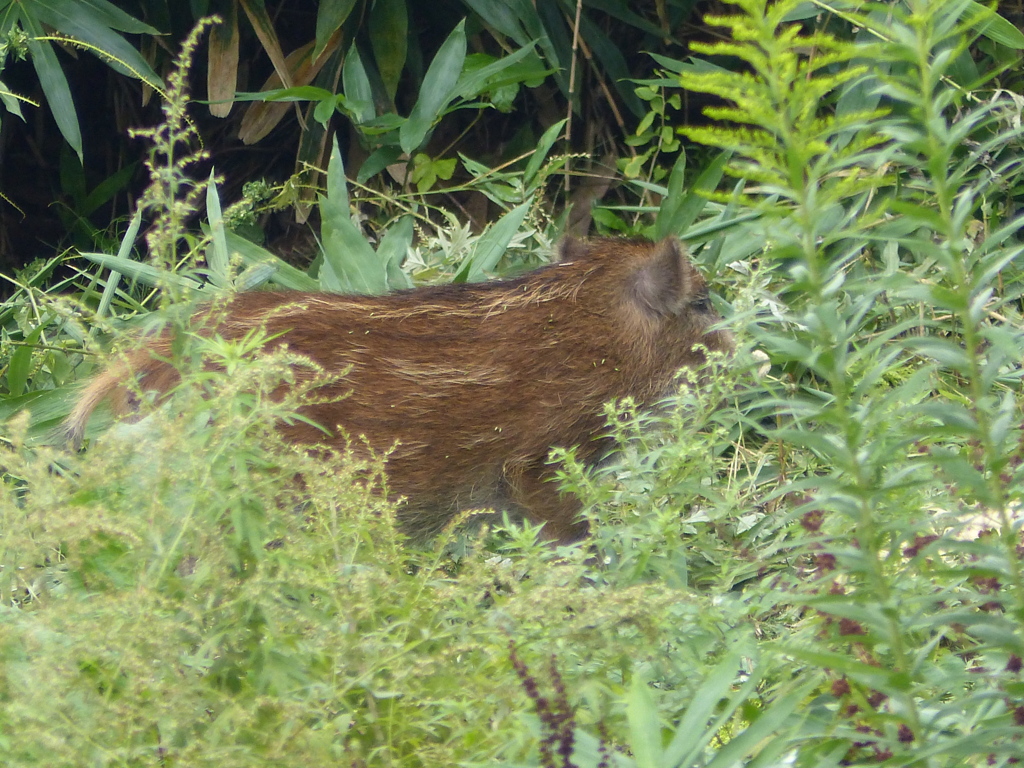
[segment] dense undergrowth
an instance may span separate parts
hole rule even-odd
[[[268,397],[299,360],[254,355],[259,338],[231,344],[193,338],[180,352],[186,382],[169,402],[138,423],[95,431],[79,455],[46,443],[72,395],[65,382],[88,370],[101,342],[148,323],[186,323],[188,305],[206,295],[268,282],[291,288],[385,290],[416,282],[512,273],[537,262],[553,236],[535,195],[559,162],[544,145],[522,175],[482,178],[518,191],[503,217],[482,234],[424,230],[413,248],[415,209],[387,221],[374,248],[354,221],[338,152],[321,199],[323,256],[310,272],[289,269],[231,232],[214,187],[192,185],[187,157],[164,173],[190,137],[180,85],[170,81],[167,129],[155,136],[151,263],[129,259],[138,223],[118,256],[91,255],[107,271],[83,272],[76,306],[31,284],[3,307],[3,320],[22,334],[7,358],[4,441],[0,534],[0,746],[7,765],[577,765],[667,766],[1010,765],[1024,754],[1024,583],[1019,506],[1024,485],[1021,389],[1020,102],[994,86],[998,60],[970,55],[978,33],[1014,46],[1013,32],[971,2],[836,3],[814,20],[800,3],[734,0],[734,16],[716,19],[727,41],[697,49],[703,64],[675,62],[658,87],[712,93],[723,100],[709,115],[724,122],[685,134],[720,151],[694,183],[715,189],[723,171],[734,181],[711,198],[671,196],[645,231],[681,234],[720,288],[719,304],[738,337],[738,349],[649,415],[622,403],[609,406],[609,427],[621,440],[616,458],[591,471],[559,452],[563,485],[583,498],[594,536],[584,544],[554,549],[527,526],[466,526],[421,547],[404,541],[381,494],[387,457],[310,456],[278,442],[273,424],[293,416],[301,393],[281,403]],[[206,198],[205,233],[184,232],[173,201]],[[682,171],[669,173],[663,192],[680,189]],[[755,348],[768,354],[772,367],[759,372]],[[213,360],[227,376],[195,364]]]

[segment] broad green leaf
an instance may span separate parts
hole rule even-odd
[[[351,219],[343,165],[336,137],[328,168],[327,188],[329,194],[320,197],[323,243],[323,262],[321,266],[321,283],[328,289],[361,294],[381,294],[387,291],[387,277],[384,265]]]
[[[209,268],[211,281],[219,288],[223,289],[229,287],[229,257],[219,197],[215,181],[215,174],[212,169],[208,181],[206,199],[208,220],[210,227],[211,242],[206,251],[206,261]]]
[[[154,287],[167,284],[188,290],[200,290],[202,286],[195,280],[168,272],[145,263],[100,253],[82,252],[81,256],[103,267],[120,273],[140,283]]]
[[[550,66],[557,68],[555,76],[564,95],[569,93],[569,75],[572,58],[572,39],[564,17],[558,5],[554,3],[541,3],[536,6],[535,14],[541,27],[540,34],[533,36],[538,38],[546,60]],[[578,107],[578,101],[574,98],[574,108]]]
[[[689,765],[697,754],[715,733],[708,733],[708,723],[714,714],[721,699],[727,697],[736,681],[741,661],[741,649],[737,647],[718,663],[714,669],[707,675],[694,695],[676,730],[671,742],[665,750],[663,764],[667,766]]]
[[[464,0],[464,2],[490,26],[502,34],[510,38],[522,47],[527,45],[530,37],[535,37],[540,25],[536,9],[531,6],[529,0]],[[524,31],[524,29],[534,29],[534,32]]]
[[[966,372],[970,371],[970,360],[962,348],[956,341],[931,337],[922,337],[918,338],[910,338],[903,341],[905,347],[918,354],[932,358],[941,365],[951,369]]]
[[[235,101],[331,101],[335,100],[335,94],[326,89],[310,85],[306,85],[289,88],[273,89],[268,91],[250,92],[239,92],[235,94]]]
[[[263,263],[254,265],[246,269],[236,276],[233,282],[234,289],[239,292],[245,292],[261,286],[270,281],[276,272],[276,265],[269,263]]]
[[[561,133],[567,120],[563,119],[550,126],[541,137],[536,148],[526,166],[523,176],[523,184],[526,189],[530,189],[551,148]]]
[[[654,237],[659,240],[671,233],[679,233],[684,227],[677,226],[677,219],[681,219],[680,212],[687,197],[683,190],[685,180],[686,156],[685,151],[681,151],[677,160],[670,174],[666,191],[655,219],[654,228]]]
[[[727,213],[709,222],[685,231],[680,235],[689,243],[700,243],[717,236],[722,232],[736,227],[741,224],[762,218],[763,214],[759,211],[755,211],[736,216],[731,216]],[[750,247],[750,252],[760,247],[756,241]]]
[[[8,111],[22,119],[24,122],[24,116],[21,110],[20,101],[4,82],[0,79],[0,100]]]
[[[19,345],[10,357],[7,370],[7,380],[10,397],[17,397],[24,393],[31,368],[32,354],[45,326],[45,320],[25,338],[23,344]]]
[[[811,694],[818,684],[816,680],[797,689],[788,695],[774,699],[770,707],[766,707],[754,721],[741,732],[731,735],[723,747],[717,751],[714,758],[707,764],[707,768],[730,768],[742,764],[743,759],[758,752],[760,747],[768,746],[778,740],[784,739],[786,727],[797,707],[806,704]],[[798,723],[794,721],[790,727],[794,728]]]
[[[30,6],[26,3],[25,14],[31,10],[38,21],[74,38],[96,47],[92,52],[116,71],[144,81],[155,87],[162,87],[162,82],[139,52],[120,35],[115,32],[96,15],[98,0],[89,3],[60,0],[34,0]],[[151,30],[149,34],[160,34],[155,30]]]
[[[283,288],[294,290],[315,291],[320,287],[318,282],[302,271],[289,264],[267,250],[239,235],[230,231],[226,231],[225,235],[229,251],[232,255],[237,254],[247,268],[266,266],[273,268],[273,273],[269,279],[273,283]]]
[[[79,156],[79,160],[83,161],[83,152],[82,139],[74,103],[72,99],[69,86],[50,43],[29,38],[28,45],[33,64],[51,112],[63,137]],[[44,37],[44,32],[38,21],[33,17],[22,16],[22,21],[28,34],[35,38]]]
[[[630,740],[630,746],[638,768],[660,768],[662,763],[661,730],[659,720],[658,711],[646,680],[639,674],[634,673],[626,703]]]
[[[664,38],[666,34],[664,30],[635,13],[629,9],[629,4],[616,0],[588,0],[585,4],[588,8],[592,7],[600,10],[612,17],[629,25],[645,32],[657,38]]]
[[[350,220],[349,201],[345,171],[338,144],[336,135],[333,140],[333,147],[328,167],[327,182],[327,197],[321,200],[321,206],[326,205],[332,213],[344,214],[345,220]]]
[[[361,123],[372,119],[376,116],[371,85],[359,54],[357,46],[353,43],[346,55],[342,70],[342,82],[345,99],[345,105],[356,123]]]
[[[463,67],[466,51],[465,21],[462,20],[444,42],[428,68],[423,80],[418,98],[408,118],[399,130],[400,145],[405,153],[410,153],[421,145],[444,107],[454,98],[456,86]]]
[[[138,208],[134,215],[128,228],[121,242],[116,258],[125,261],[130,261],[131,250],[138,235],[142,220],[142,209]],[[109,275],[97,309],[96,318],[104,317],[107,313],[115,295],[122,275],[119,271],[111,270]],[[90,330],[90,335],[97,331],[99,326],[94,324]]]
[[[548,71],[544,68],[532,47],[522,48],[511,54],[487,64],[463,71],[455,88],[456,96],[465,99],[473,98],[481,94],[506,85],[518,83],[531,79],[544,76]],[[534,61],[530,62],[523,61],[532,57]],[[521,66],[514,66],[522,62]]]
[[[18,397],[5,398],[0,403],[0,424],[4,423],[15,414],[24,411],[29,411],[31,424],[28,432],[29,444],[62,445],[66,440],[58,426],[69,413],[79,391],[78,387],[72,385],[53,389],[31,391]],[[86,433],[94,434],[109,426],[111,419],[107,410],[102,408],[98,409],[97,418],[91,420]]]
[[[581,35],[590,47],[593,55],[607,74],[608,80],[614,87],[622,101],[636,117],[642,117],[646,110],[644,103],[636,96],[633,84],[630,80],[632,74],[626,62],[622,49],[611,40],[602,28],[592,21],[587,14],[583,13],[580,18]]]
[[[320,0],[317,14],[316,27],[316,42],[312,56],[314,60],[322,53],[331,37],[342,25],[347,19],[355,5],[355,0]]]
[[[1024,34],[1008,20],[978,2],[971,2],[970,5],[973,11],[983,16],[982,20],[974,24],[974,29],[980,34],[1002,45],[1016,49],[1024,49]]]
[[[102,181],[88,193],[78,206],[78,212],[82,215],[90,215],[127,187],[138,165],[137,161],[128,164]]]
[[[360,167],[356,178],[359,183],[364,183],[369,179],[389,166],[398,162],[402,154],[401,148],[395,145],[388,145],[381,147],[373,152],[363,163]]]
[[[34,5],[40,5],[45,4],[52,7],[74,4],[87,11],[90,16],[98,23],[116,30],[133,34],[160,35],[159,30],[131,16],[106,0],[77,0],[73,3],[69,3],[64,0],[36,0]]]
[[[506,252],[508,245],[521,226],[533,200],[529,200],[504,215],[499,221],[495,222],[477,242],[473,253],[456,273],[453,282],[477,282],[485,280]]]
[[[369,24],[369,36],[378,71],[389,98],[393,101],[407,58],[408,36],[408,12],[406,0],[376,0],[370,13]]]
[[[401,262],[405,258],[414,235],[413,216],[407,215],[402,217],[387,230],[377,249],[377,257],[385,266],[389,288],[394,289],[406,289],[412,287],[412,283],[406,273],[401,270]]]

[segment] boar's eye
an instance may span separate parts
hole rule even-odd
[[[712,311],[712,304],[708,294],[700,294],[693,298],[690,303],[690,307],[697,312],[702,313],[708,313]]]

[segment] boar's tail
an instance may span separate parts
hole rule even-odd
[[[70,414],[63,423],[62,430],[67,442],[76,450],[81,447],[86,425],[92,413],[101,402],[110,397],[122,387],[128,375],[128,367],[122,363],[115,363],[92,380],[81,393]]]

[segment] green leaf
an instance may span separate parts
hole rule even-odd
[[[31,368],[33,348],[38,341],[45,326],[44,321],[26,337],[23,344],[18,346],[11,356],[8,364],[7,375],[8,388],[11,397],[19,397],[25,390]]]
[[[14,92],[0,79],[0,101],[8,111],[22,119],[24,121],[25,119],[22,113],[19,99],[14,96]]]
[[[389,99],[394,100],[398,85],[407,60],[408,36],[408,12],[406,0],[376,0],[370,13],[369,24],[369,37],[379,73]]]
[[[121,168],[99,183],[78,205],[78,213],[85,216],[90,215],[124,189],[130,181],[138,165],[137,160]]]
[[[350,113],[354,122],[361,123],[372,119],[376,116],[371,85],[359,54],[357,46],[353,43],[346,56],[342,70],[342,82],[345,99],[345,105]]]
[[[520,46],[526,46],[530,38],[539,36],[540,24],[537,13],[530,0],[464,0],[464,2],[490,26],[503,35],[510,38]]]
[[[410,153],[421,145],[444,107],[452,100],[459,77],[461,73],[466,53],[465,21],[463,19],[456,27],[445,41],[432,61],[424,77],[418,98],[408,118],[399,131],[400,145],[405,153]]]
[[[797,707],[805,704],[818,682],[814,681],[797,689],[788,695],[776,698],[749,726],[739,733],[731,735],[725,745],[717,751],[714,758],[707,764],[707,768],[729,768],[742,764],[743,759],[756,753],[761,748],[769,747],[784,739],[784,729]]]
[[[235,94],[234,101],[328,101],[332,102],[337,98],[335,94],[326,89],[311,85],[307,85],[256,92],[239,92]]]
[[[337,142],[335,138],[327,175],[327,196],[320,196],[320,209],[322,221],[322,236],[323,261],[320,271],[321,285],[328,290],[365,294],[381,294],[386,292],[388,287],[386,269],[375,252],[352,221],[350,211],[343,164]]]
[[[377,257],[385,266],[389,288],[394,289],[405,289],[413,287],[409,277],[400,268],[411,244],[414,235],[413,216],[407,215],[402,217],[387,230],[377,249]]]
[[[638,768],[660,768],[662,760],[661,731],[657,708],[647,682],[642,675],[635,673],[626,700],[627,716],[630,734],[630,745]]]
[[[910,338],[903,341],[905,347],[918,354],[929,357],[935,360],[941,365],[951,369],[966,372],[970,370],[970,360],[960,345],[953,341],[932,337],[922,337],[920,338]]]
[[[389,166],[398,162],[402,154],[401,148],[395,145],[388,145],[379,148],[370,155],[363,163],[360,167],[356,178],[359,183],[364,183],[369,179]]]
[[[506,214],[489,228],[486,233],[479,238],[473,253],[460,268],[453,279],[454,283],[469,282],[477,282],[485,280],[506,252],[508,245],[522,224],[533,200],[529,200]]]
[[[737,679],[742,657],[741,648],[735,648],[709,673],[694,695],[676,730],[671,742],[665,750],[663,762],[665,766],[690,765],[696,755],[715,733],[708,733],[707,724],[715,712],[720,700],[728,696]]]
[[[95,47],[91,52],[118,72],[144,81],[155,87],[162,87],[163,83],[139,52],[121,36],[115,33],[104,20],[111,17],[102,10],[117,12],[116,8],[99,0],[92,0],[88,2],[68,2],[64,0],[35,0],[30,4],[26,3],[24,14],[31,10],[38,21],[51,27],[66,35]],[[160,34],[157,30],[147,27],[144,32],[155,35]],[[122,14],[123,18],[132,19],[126,15]]]
[[[294,290],[314,291],[321,287],[319,283],[304,272],[294,267],[260,246],[233,232],[226,230],[225,235],[229,253],[233,255],[237,254],[248,269],[256,267],[266,266],[274,269],[268,281],[285,289]]]
[[[77,0],[73,4],[83,9],[87,9],[90,16],[98,23],[110,28],[133,34],[161,35],[159,30],[131,16],[106,0]],[[62,0],[37,0],[32,5],[41,5],[45,4],[51,7],[61,7],[70,4]]]
[[[209,268],[209,275],[213,284],[222,289],[229,287],[229,257],[219,197],[215,181],[215,174],[212,169],[208,181],[206,200],[207,206],[207,214],[210,227],[211,241],[206,253],[206,261]]]
[[[632,74],[621,49],[610,39],[603,29],[593,22],[585,12],[580,19],[581,34],[591,48],[593,55],[607,74],[609,80],[616,90],[622,102],[637,117],[642,117],[645,112],[645,106],[635,93],[630,79]]]
[[[499,87],[545,76],[548,70],[544,68],[536,54],[530,46],[518,50],[510,55],[471,69],[467,66],[461,75],[455,88],[456,97],[470,99]],[[523,62],[523,66],[515,66],[529,57],[533,58],[534,62]],[[499,76],[506,73],[504,77]]]
[[[983,15],[983,19],[973,25],[975,31],[997,43],[1015,49],[1024,49],[1024,34],[1009,21],[995,12],[978,2],[971,2],[970,6],[975,13]]]
[[[75,107],[67,81],[50,43],[30,38],[27,44],[32,58],[32,62],[47,100],[48,105],[62,135],[82,161],[83,153],[82,139]],[[33,17],[23,16],[22,20],[26,30],[33,38],[43,37],[44,32],[38,21]]]
[[[149,264],[106,254],[99,253],[83,252],[81,256],[103,267],[120,273],[140,283],[154,287],[169,284],[187,290],[201,290],[202,286],[198,281],[159,269]]]
[[[560,135],[567,119],[562,119],[552,125],[543,133],[536,149],[528,162],[523,175],[523,184],[525,188],[530,189],[534,183],[535,179],[551,148]]]
[[[125,261],[131,261],[130,256],[132,248],[138,235],[142,219],[142,208],[138,208],[135,213],[127,230],[121,242],[116,258]],[[100,318],[105,316],[116,293],[122,274],[118,271],[112,270],[108,276],[96,313],[96,317]],[[100,327],[94,324],[90,330],[90,336]]]
[[[316,43],[311,58],[315,60],[323,52],[329,39],[342,25],[348,17],[355,5],[355,0],[319,0],[316,24]]]

